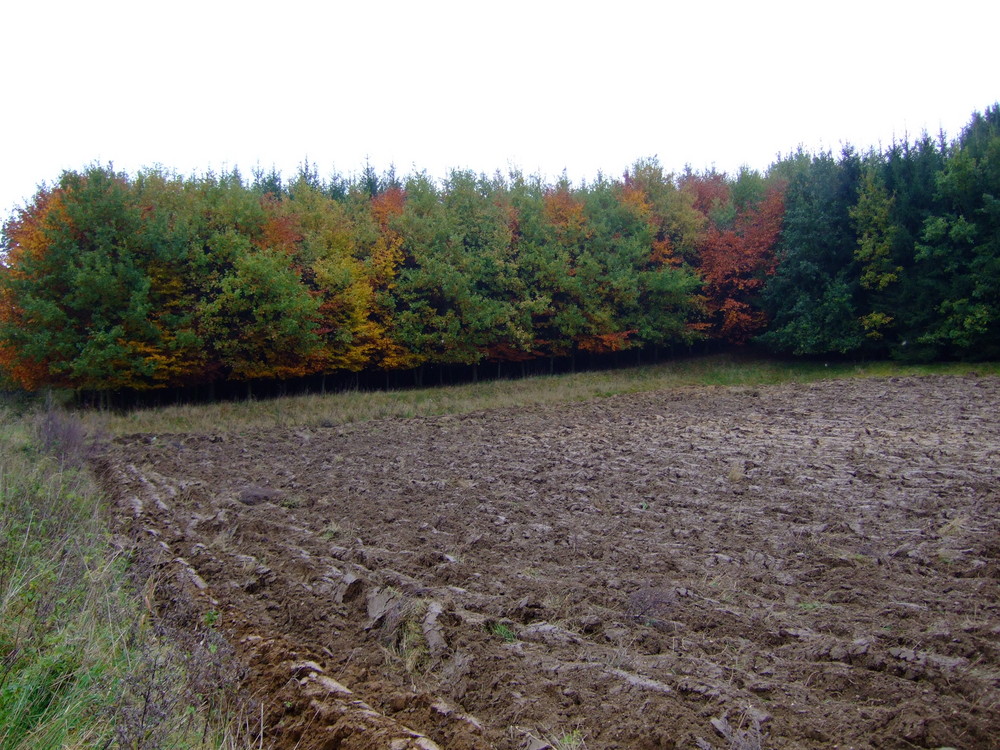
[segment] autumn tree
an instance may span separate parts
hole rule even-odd
[[[381,328],[372,318],[375,292],[369,270],[359,247],[359,234],[350,207],[344,202],[330,200],[314,182],[301,177],[289,187],[289,197],[281,206],[288,220],[286,231],[293,243],[264,243],[266,247],[283,250],[289,259],[290,267],[297,270],[304,285],[318,305],[316,333],[322,341],[320,349],[311,356],[307,370],[327,373],[345,370],[357,372],[370,365],[380,343]]]
[[[34,390],[50,382],[49,364],[53,356],[46,334],[46,328],[53,316],[58,314],[54,300],[44,298],[45,285],[52,271],[46,268],[49,241],[45,231],[49,211],[60,212],[61,195],[58,190],[43,188],[35,196],[31,204],[19,210],[5,224],[3,230],[3,262],[0,274],[0,364],[6,377],[22,388]]]
[[[170,382],[188,368],[178,363],[186,358],[182,351],[199,343],[176,331],[184,326],[162,308],[171,294],[170,283],[157,283],[160,270],[169,264],[173,245],[162,241],[156,226],[146,226],[150,211],[140,203],[135,186],[124,176],[105,168],[93,167],[81,173],[65,172],[56,191],[40,193],[33,205],[5,227],[6,264],[2,281],[6,312],[0,341],[23,385],[34,388],[42,383],[89,390],[144,389]]]
[[[855,259],[859,265],[860,278],[859,282],[866,299],[863,309],[869,310],[861,316],[860,321],[868,339],[878,340],[883,338],[887,329],[893,325],[894,319],[891,306],[887,304],[887,290],[893,285],[898,284],[903,267],[895,263],[892,258],[893,238],[896,228],[892,221],[893,198],[889,194],[881,177],[878,161],[873,156],[862,173],[856,204],[849,209],[849,215],[854,223],[857,236]]]
[[[640,159],[617,180],[600,176],[589,184],[453,171],[441,182],[419,172],[402,181],[391,171],[323,181],[307,161],[287,183],[276,170],[256,170],[248,183],[237,170],[186,178],[153,168],[131,177],[101,166],[65,173],[4,223],[0,268],[0,368],[6,383],[104,391],[198,385],[219,380],[280,379],[322,373],[513,361],[685,343],[704,337],[737,344],[757,339],[776,351],[810,355],[834,353],[912,359],[996,357],[1000,352],[1000,105],[975,114],[956,141],[923,137],[859,157],[849,146],[841,154],[794,152],[767,172],[666,174],[656,159]]]
[[[768,317],[760,305],[760,293],[775,267],[775,246],[781,229],[784,210],[784,183],[777,180],[765,187],[757,174],[744,169],[740,174],[732,191],[723,191],[716,175],[709,175],[707,182],[712,191],[699,190],[697,180],[688,181],[690,188],[703,194],[695,204],[710,212],[706,217],[707,228],[701,240],[699,250],[699,270],[704,281],[703,291],[709,336],[736,344],[744,344],[763,331]],[[710,203],[703,198],[706,193],[713,196]]]

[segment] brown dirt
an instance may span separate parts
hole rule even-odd
[[[702,388],[626,396],[565,406],[210,437],[141,435],[117,440],[101,466],[132,537],[171,578],[159,598],[183,595],[226,635],[249,670],[248,688],[262,700],[269,741],[280,748],[880,748],[1000,746],[1000,496],[1000,379],[927,377],[840,381],[758,388]]]

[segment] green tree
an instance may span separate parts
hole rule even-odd
[[[891,284],[878,294],[881,309],[893,317],[891,328],[883,329],[892,357],[910,360],[930,359],[936,355],[937,347],[919,340],[934,322],[942,281],[938,269],[917,260],[917,244],[927,219],[939,211],[937,180],[946,163],[948,148],[942,137],[937,143],[925,134],[913,144],[905,142],[893,144],[884,155],[882,171],[886,192],[893,197],[890,208],[891,236],[891,264],[900,268],[898,283]]]
[[[886,329],[892,326],[894,320],[891,307],[887,302],[885,292],[890,286],[898,283],[903,268],[892,260],[893,237],[897,229],[892,221],[893,198],[889,195],[881,176],[880,162],[873,155],[863,170],[859,187],[857,203],[848,210],[854,224],[857,236],[857,246],[853,255],[859,266],[860,276],[859,283],[866,298],[862,309],[869,310],[859,319],[868,338],[878,340],[884,337]]]
[[[318,330],[320,304],[302,282],[300,275],[289,265],[287,255],[278,250],[253,248],[247,237],[235,233],[219,234],[213,239],[214,251],[232,256],[232,267],[220,277],[216,291],[204,300],[198,312],[203,334],[214,357],[223,366],[228,377],[238,380],[258,378],[287,378],[310,374],[321,349],[321,341]]]
[[[510,217],[502,201],[502,187],[472,173],[453,171],[441,192],[426,175],[411,176],[406,185],[407,204],[397,222],[405,258],[393,292],[396,305],[394,316],[403,344],[423,362],[447,364],[471,364],[481,361],[490,349],[500,344],[528,350],[531,344],[530,332],[519,326],[516,311],[520,282],[512,252]]]
[[[770,329],[758,339],[774,350],[802,354],[848,353],[858,350],[865,341],[858,301],[860,287],[854,251],[857,242],[848,209],[857,202],[860,160],[849,147],[837,161],[828,153],[807,157],[799,154],[772,170],[775,176],[789,177],[783,226],[778,246],[778,267],[762,292],[763,304],[772,321]]]
[[[1000,355],[1000,191],[1000,105],[994,105],[983,114],[976,113],[958,140],[937,181],[939,207],[935,214],[926,218],[916,249],[917,266],[934,282],[930,287],[936,319],[918,339],[918,344],[931,347],[936,356],[991,358]]]

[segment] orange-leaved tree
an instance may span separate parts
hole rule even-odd
[[[42,189],[36,195],[32,203],[16,212],[3,228],[3,255],[0,267],[0,367],[5,378],[27,390],[34,390],[51,382],[48,369],[48,361],[51,355],[46,342],[37,340],[33,330],[37,322],[41,322],[39,313],[34,310],[33,300],[29,297],[33,284],[34,269],[44,262],[49,242],[43,228],[49,211],[59,211],[60,195],[58,190]]]
[[[396,293],[399,275],[406,260],[403,234],[399,226],[407,201],[406,191],[398,185],[390,185],[368,198],[362,190],[351,195],[359,246],[358,250],[366,265],[366,276],[370,292],[369,319],[373,361],[379,369],[387,371],[415,367],[421,363],[421,357],[404,341],[405,337],[400,328],[397,310]]]
[[[781,229],[784,207],[784,185],[776,183],[767,187],[762,198],[737,207],[718,188],[714,175],[708,183],[711,190],[704,190],[698,202],[703,208],[708,207],[715,218],[703,236],[699,251],[703,290],[711,337],[737,344],[744,344],[766,327],[767,317],[758,304],[759,295],[768,276],[773,273],[776,262],[774,249]],[[712,203],[706,203],[705,197],[711,195]]]

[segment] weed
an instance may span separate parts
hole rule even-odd
[[[944,537],[960,533],[964,531],[969,520],[967,516],[958,516],[943,524],[938,530],[938,535]]]
[[[606,654],[603,661],[610,669],[617,669],[629,666],[632,660],[632,652],[638,636],[632,636],[627,641],[623,638],[618,640],[618,642],[612,650]]]
[[[419,619],[408,619],[400,630],[400,634],[396,648],[399,655],[407,672],[412,673],[422,669],[429,660],[430,654]]]
[[[380,629],[382,640],[388,655],[401,662],[406,672],[411,674],[423,670],[430,660],[430,651],[423,631],[422,620],[429,604],[423,600],[404,600],[400,594],[400,601],[390,608]]]
[[[732,483],[742,483],[746,478],[742,465],[733,464],[730,468],[727,474],[728,480]]]
[[[234,525],[224,527],[217,532],[208,543],[213,548],[222,551],[230,551],[235,547],[238,528]]]
[[[550,737],[549,736],[543,737],[544,741],[548,743],[553,750],[586,750],[586,745],[583,732],[579,728]]]
[[[277,504],[286,509],[292,510],[303,506],[304,502],[300,497],[289,495],[283,495]]]
[[[50,401],[48,407],[36,417],[34,428],[35,438],[41,449],[46,453],[55,457],[60,462],[60,468],[79,468],[83,466],[88,452],[87,432],[80,420],[53,406]]]
[[[876,561],[871,557],[862,553],[853,552],[846,555],[845,559],[859,566],[863,566],[872,564]]]
[[[350,530],[343,527],[335,521],[330,521],[320,533],[320,536],[324,539],[331,542],[342,538],[351,536]]]
[[[712,719],[711,723],[714,728],[728,743],[728,750],[763,750],[765,737],[761,729],[760,720],[750,712],[744,712],[740,718],[739,727],[734,728],[725,717]],[[702,738],[696,738],[696,744],[702,750],[712,750],[713,745]]]
[[[508,624],[501,622],[493,622],[489,624],[488,629],[490,633],[500,638],[505,642],[512,643],[517,641],[517,637],[516,633]]]

